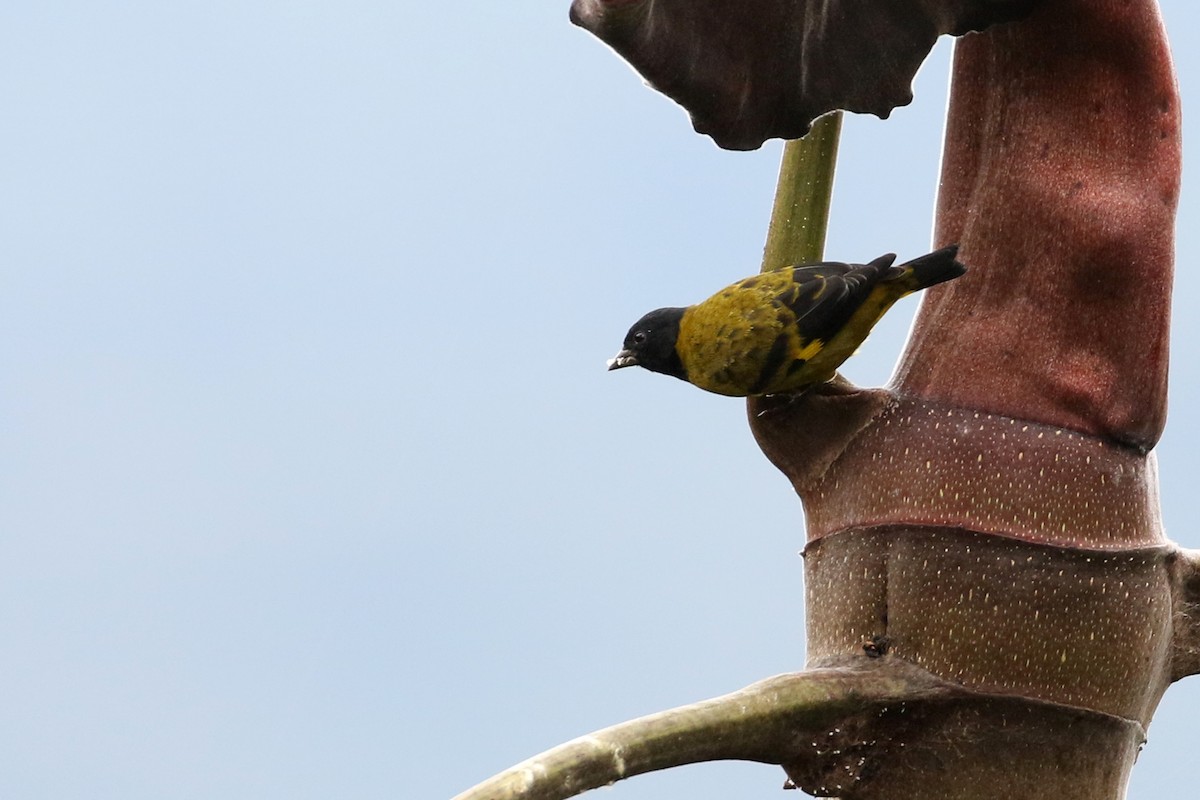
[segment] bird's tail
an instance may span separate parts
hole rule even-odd
[[[966,267],[956,260],[958,245],[954,244],[899,265],[895,269],[902,271],[895,279],[899,283],[910,293],[959,277],[966,272]]]

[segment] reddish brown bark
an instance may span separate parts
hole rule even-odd
[[[930,292],[896,380],[897,392],[942,403],[1066,427],[1146,450],[1159,439],[1165,418],[1168,334],[1174,221],[1180,174],[1180,114],[1174,75],[1156,4],[1144,0],[1063,0],[1043,4],[1028,20],[959,40],[955,56],[951,106],[938,207],[937,242],[961,242],[961,258],[973,268],[965,279]]]

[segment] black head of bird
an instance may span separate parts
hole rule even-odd
[[[676,349],[681,320],[686,308],[662,308],[647,313],[631,327],[624,340],[621,351],[613,358],[608,361],[608,369],[612,370],[632,366],[640,366],[651,371],[674,376],[686,380],[686,373]]]

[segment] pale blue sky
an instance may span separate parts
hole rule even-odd
[[[720,152],[598,42],[567,23],[567,3],[45,2],[0,11],[0,348],[0,798],[441,798],[557,742],[630,717],[722,693],[803,664],[802,511],[788,484],[760,455],[745,425],[743,405],[649,373],[604,371],[630,322],[652,307],[691,302],[758,267],[780,145],[749,154]],[[908,258],[928,249],[950,49],[943,43],[917,79],[917,101],[888,120],[847,118],[827,253],[855,261],[893,250]],[[1200,384],[1198,282],[1186,256],[1199,250],[1197,168],[1188,160],[1181,211],[1171,418],[1160,452],[1165,522],[1176,540],[1200,547],[1193,494]],[[1200,678],[1168,693],[1135,774],[1131,797],[1191,796]],[[605,793],[624,800],[778,798],[783,772],[762,765],[708,765],[638,779]],[[1163,2],[1180,70],[1186,113],[1200,106],[1200,14],[1189,0]],[[862,384],[886,381],[916,304],[908,300],[887,319],[846,372]],[[1200,146],[1191,124],[1184,126],[1189,154]]]

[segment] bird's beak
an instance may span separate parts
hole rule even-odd
[[[639,363],[635,354],[628,350],[623,349],[614,357],[607,361],[607,367],[609,371],[626,367],[638,365]]]

